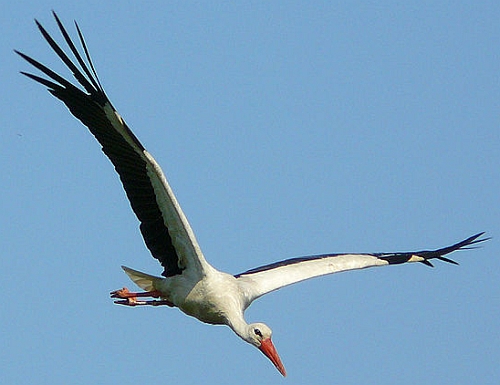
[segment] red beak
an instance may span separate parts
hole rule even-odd
[[[262,340],[261,345],[259,348],[271,361],[282,375],[286,377],[286,371],[276,350],[271,340],[271,338],[267,338],[267,339]]]

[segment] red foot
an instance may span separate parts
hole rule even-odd
[[[128,306],[147,305],[155,306],[166,305],[174,308],[174,304],[167,300],[162,299],[158,300],[138,301],[137,298],[140,297],[147,297],[160,298],[161,294],[158,290],[143,292],[130,292],[125,286],[124,288],[110,292],[111,298],[119,298],[123,300],[114,301],[114,303]]]
[[[111,298],[120,298],[125,299],[129,298],[146,297],[160,298],[161,297],[161,293],[160,292],[156,290],[152,291],[140,292],[130,292],[128,288],[124,287],[124,288],[117,290],[111,292],[110,294]]]
[[[138,302],[136,298],[127,298],[129,299],[121,300],[117,300],[113,303],[117,304],[134,307],[135,306],[143,305],[158,306],[165,305],[170,307],[174,307],[174,304],[169,301],[165,300],[155,300],[143,301],[139,301]]]

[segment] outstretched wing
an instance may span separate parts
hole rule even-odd
[[[79,27],[75,24],[85,56],[86,62],[75,46],[57,15],[53,12],[54,17],[67,45],[77,62],[73,62],[36,19],[35,21],[40,31],[53,50],[64,63],[84,90],[79,88],[41,63],[20,52],[14,51],[49,78],[49,79],[25,72],[23,74],[47,87],[50,92],[67,106],[72,114],[86,126],[102,146],[102,150],[110,160],[118,173],[132,208],[140,222],[140,229],[146,244],[154,258],[158,259],[164,269],[163,276],[170,276],[181,274],[184,269],[191,268],[201,273],[206,263],[192,230],[175,197],[160,167],[151,155],[145,149],[112,105],[101,86]]]
[[[429,259],[438,259],[449,263],[458,264],[443,256],[454,251],[473,248],[475,244],[485,241],[490,238],[479,238],[485,233],[479,233],[453,245],[441,249],[412,252],[379,253],[367,254],[329,254],[295,258],[282,261],[252,269],[235,276],[246,294],[248,305],[254,300],[267,293],[301,281],[320,276],[350,270],[410,262],[420,262],[433,267]]]

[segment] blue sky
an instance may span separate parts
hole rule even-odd
[[[500,376],[500,289],[499,237],[500,231],[500,5],[495,1],[319,2],[115,2],[20,1],[0,5],[2,68],[0,167],[1,249],[3,302],[0,312],[0,384],[55,384],[220,383],[357,384],[361,383],[406,384],[495,384]],[[42,87],[19,76],[18,71],[30,68],[11,52],[18,48],[68,76],[33,24],[35,17],[58,37],[50,11],[54,8],[73,33],[72,20],[79,20],[101,80],[114,105],[163,168],[193,228],[208,260],[217,268],[233,273],[285,258],[327,252],[407,251],[445,246],[482,230],[494,238],[481,249],[453,254],[460,266],[437,263],[434,270],[418,264],[344,273],[301,283],[261,298],[247,312],[248,321],[264,321],[274,329],[274,341],[290,375],[284,380],[259,351],[239,340],[228,328],[205,325],[170,308],[133,309],[114,306],[107,293],[125,285],[133,287],[120,268],[122,264],[156,274],[162,271],[145,248],[135,219],[112,167],[86,129]]]

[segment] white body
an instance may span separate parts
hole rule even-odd
[[[177,307],[185,313],[207,323],[228,325],[241,338],[260,349],[273,363],[284,376],[285,370],[271,341],[271,329],[262,323],[247,324],[243,313],[254,300],[265,294],[291,284],[315,277],[342,271],[409,262],[421,262],[431,266],[429,259],[436,258],[447,262],[456,263],[443,256],[456,250],[464,249],[485,239],[478,239],[482,234],[478,234],[451,246],[436,250],[407,253],[333,254],[290,259],[251,270],[234,276],[214,269],[205,259],[192,230],[160,167],[135,136],[109,101],[98,79],[82,35],[76,25],[87,63],[78,51],[58,18],[54,13],[59,29],[76,61],[70,59],[40,24],[36,22],[42,34],[55,52],[66,65],[83,88],[79,88],[47,67],[23,53],[15,51],[32,65],[46,75],[49,79],[28,73],[23,74],[47,87],[52,94],[66,104],[72,114],[85,124],[101,145],[103,152],[109,157],[119,175],[134,212],[139,220],[141,233],[150,252],[163,266],[163,277],[153,276],[123,267],[127,274],[141,288],[163,299],[168,305]],[[134,298],[126,293],[117,290],[113,295],[122,298]]]

